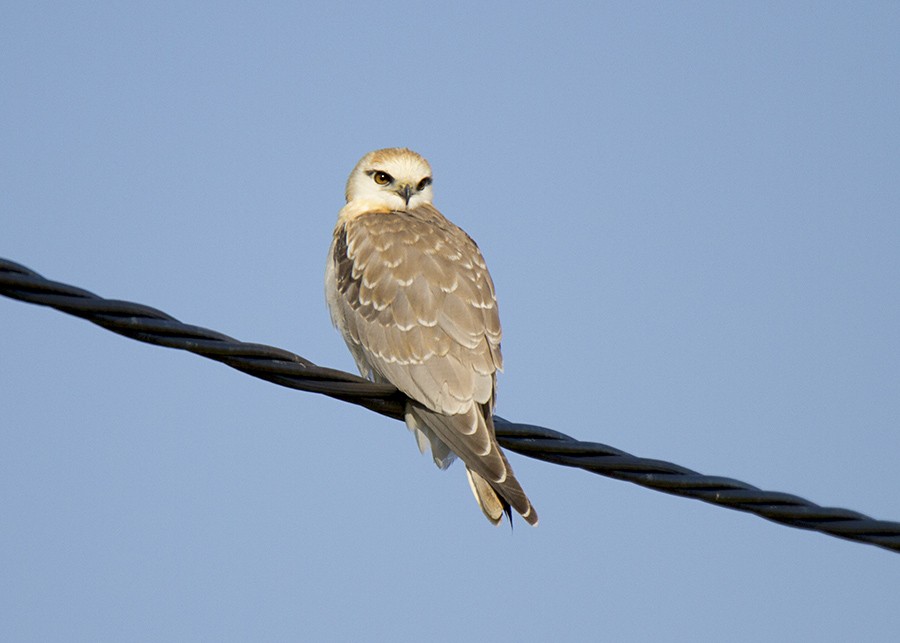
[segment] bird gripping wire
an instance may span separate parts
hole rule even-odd
[[[50,280],[19,264],[0,258],[0,294],[17,300],[50,307],[87,320],[108,330],[142,342],[188,351],[219,362],[258,378],[289,388],[323,394],[333,398],[359,405],[391,418],[402,419],[407,398],[393,386],[375,383],[339,370],[321,367],[289,351],[266,345],[242,342],[216,331],[186,324],[159,310],[133,302],[105,299],[83,289]],[[539,460],[582,469],[600,475],[637,484],[650,489],[754,514],[777,523],[900,552],[900,522],[881,521],[851,510],[821,506],[794,495],[764,490],[734,479],[705,475],[666,461],[642,458],[600,443],[584,442],[544,427],[515,423],[494,416],[497,439],[504,448]]]

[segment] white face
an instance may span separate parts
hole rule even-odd
[[[425,159],[411,150],[400,148],[389,148],[369,153],[363,157],[352,172],[347,182],[346,197],[348,202],[361,202],[367,205],[397,211],[412,209],[423,204],[430,204],[433,198],[431,168]]]

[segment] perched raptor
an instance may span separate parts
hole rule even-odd
[[[496,440],[492,418],[497,371],[503,369],[500,348],[501,332],[494,286],[476,242],[432,206],[432,171],[426,159],[406,148],[376,150],[363,157],[352,171],[346,185],[346,205],[340,210],[326,266],[326,296],[333,322],[343,336],[362,374],[375,381],[392,383],[410,398],[404,417],[423,454],[429,444],[435,464],[444,470],[457,455],[465,464],[470,486],[485,516],[496,525],[513,509],[534,526],[539,520]]]

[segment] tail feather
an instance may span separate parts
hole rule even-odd
[[[467,467],[466,471],[469,483],[473,493],[483,513],[492,524],[497,525],[501,522],[504,513],[510,514],[510,505],[502,499],[498,495],[486,480],[476,473]]]
[[[511,514],[510,507],[518,513],[531,525],[538,525],[538,516],[514,474],[494,435],[492,417],[485,417],[475,409],[464,415],[448,415],[436,413],[412,402],[407,406],[406,419],[408,426],[429,439],[436,464],[443,469],[454,454],[462,459],[467,468],[469,482],[478,503],[488,520],[495,524],[499,522],[504,512]],[[485,454],[476,453],[469,444],[466,434],[461,432],[460,426],[467,427],[470,420],[477,421],[478,433],[489,445]],[[444,460],[437,456],[450,453],[450,457]]]

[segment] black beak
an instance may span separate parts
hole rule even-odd
[[[412,195],[412,187],[408,185],[404,185],[399,192],[400,196],[404,199],[407,206],[409,205],[409,202]]]

